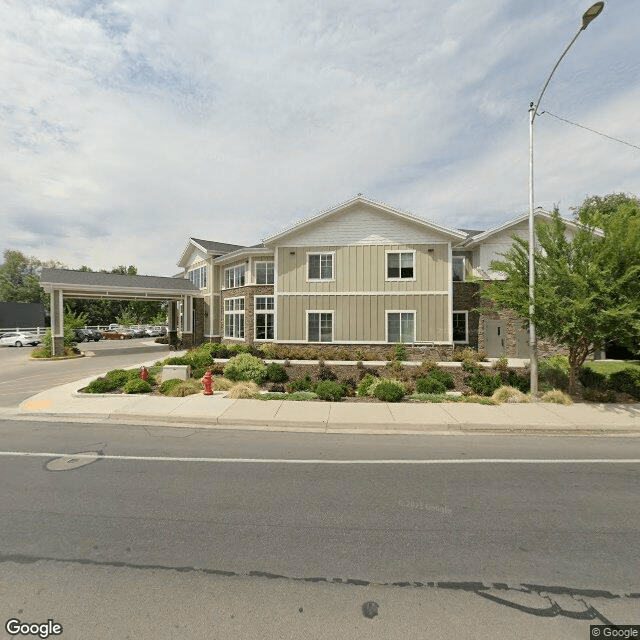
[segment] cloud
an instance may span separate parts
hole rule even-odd
[[[0,70],[3,95],[0,99],[0,186],[5,245],[78,266],[83,263],[99,268],[134,262],[142,272],[171,275],[188,235],[248,245],[294,221],[360,193],[453,226],[487,227],[527,210],[528,202],[528,106],[578,26],[583,3],[542,1],[530,6],[514,0],[403,0],[252,1],[82,0],[6,0],[0,42],[7,60]],[[618,137],[638,141],[638,42],[631,24],[633,0],[618,0],[580,37],[550,84],[543,108]],[[536,121],[536,200],[542,206],[578,204],[587,193],[640,192],[639,153],[542,115]]]

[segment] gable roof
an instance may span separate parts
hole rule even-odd
[[[244,246],[201,239],[190,237],[185,248],[182,253],[177,265],[177,266],[182,267],[186,266],[186,259],[191,249],[197,248],[208,256],[219,256],[244,248]]]
[[[481,243],[493,236],[529,220],[529,211],[515,218],[482,232],[470,235],[468,239],[464,244],[465,247],[473,246]],[[534,219],[545,218],[550,221],[553,214],[539,207],[534,210]],[[560,216],[560,218],[565,225],[578,229],[586,227],[577,221]],[[604,233],[599,229],[593,229],[594,233],[600,236],[604,236]]]
[[[459,230],[441,225],[432,221],[418,217],[385,204],[368,198],[358,193],[354,198],[334,206],[295,223],[281,231],[262,239],[265,244],[279,241],[305,228],[331,216],[340,214],[355,204],[362,204],[367,205],[379,211],[428,228],[458,240],[463,240],[467,238],[467,234]]]

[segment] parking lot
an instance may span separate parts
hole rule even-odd
[[[130,366],[143,362],[168,357],[169,353],[168,345],[154,343],[154,338],[141,338],[124,340],[102,340],[98,342],[85,342],[77,345],[86,357],[70,360],[48,361],[30,360],[31,347],[0,347],[0,407],[13,407],[29,397],[46,389],[92,375],[98,375],[112,369]]]

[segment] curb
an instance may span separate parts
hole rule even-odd
[[[526,435],[636,437],[640,435],[640,427],[633,425],[623,425],[614,429],[600,425],[554,425],[546,426],[536,425],[506,426],[502,427],[493,425],[466,423],[433,424],[417,429],[414,423],[396,423],[395,428],[364,428],[354,423],[346,423],[341,427],[329,426],[325,422],[305,423],[293,425],[285,422],[238,419],[228,420],[193,416],[183,420],[153,418],[143,414],[87,413],[18,413],[17,409],[6,413],[0,409],[0,417],[10,420],[21,421],[82,422],[104,422],[137,426],[150,426],[184,428],[257,431],[362,435],[466,435],[470,434],[491,435]]]

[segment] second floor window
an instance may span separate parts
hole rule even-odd
[[[239,265],[234,267],[229,268],[224,271],[224,276],[225,288],[232,288],[242,286],[244,286],[245,282],[245,265]]]
[[[201,267],[197,268],[190,271],[187,274],[188,279],[199,288],[206,288],[207,284],[207,269],[206,265]]]
[[[267,285],[274,284],[274,262],[256,262],[256,284],[261,285]]]
[[[396,252],[387,252],[387,280],[414,279],[415,268],[415,254],[413,251],[407,252]]]
[[[307,276],[309,281],[318,280],[333,280],[333,253],[307,253],[308,263],[308,272]]]

